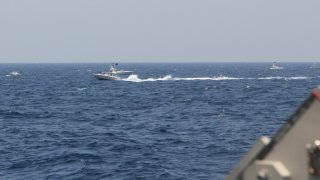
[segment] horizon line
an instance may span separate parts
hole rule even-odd
[[[140,61],[135,61],[131,62],[125,61],[120,62],[112,61],[108,61],[106,62],[0,62],[0,64],[103,64],[108,63],[106,64],[115,63],[134,64],[143,64],[141,63],[150,64],[171,64],[175,63],[184,64],[189,64],[202,63],[200,64],[209,63],[276,63],[274,62],[279,63],[320,63],[320,61],[225,61],[227,62],[221,61],[216,61],[212,62],[204,61],[182,61],[184,62],[178,61],[165,62],[161,61],[150,62]]]

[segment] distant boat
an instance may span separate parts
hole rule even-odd
[[[118,64],[119,63],[112,63],[110,67],[109,71],[108,71],[97,73],[94,74],[95,77],[100,80],[119,80],[122,78],[116,75],[128,75],[133,73],[133,71],[119,70],[115,68]]]
[[[312,69],[320,69],[320,65],[317,63],[315,63],[311,66],[309,67]]]
[[[11,76],[20,76],[21,75],[21,71],[20,70],[16,70],[11,72],[8,74]]]
[[[275,62],[274,62],[271,67],[270,69],[274,70],[285,69],[283,67],[277,66]]]

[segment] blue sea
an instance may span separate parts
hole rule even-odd
[[[265,135],[272,136],[287,120],[311,93],[312,89],[320,85],[320,64],[310,63],[278,63],[285,69],[279,70],[270,70],[271,63],[212,63],[158,64],[128,63],[119,65],[119,69],[134,70],[134,74],[117,81],[109,81],[97,80],[92,74],[109,68],[107,64],[0,64],[0,179],[86,179],[114,179],[118,180],[149,179],[224,179],[260,136]],[[16,69],[22,70],[22,76],[14,77],[7,74]]]

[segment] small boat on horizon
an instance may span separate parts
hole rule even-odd
[[[20,76],[21,74],[21,70],[15,70],[11,72],[10,71],[9,76]]]
[[[118,64],[119,63],[112,63],[110,66],[110,67],[109,71],[102,72],[96,73],[94,75],[97,79],[102,80],[120,80],[121,78],[122,77],[116,75],[131,75],[133,72],[134,71],[119,70],[115,68]]]
[[[271,67],[270,69],[273,70],[285,69],[283,67],[277,66],[275,62],[274,62]]]

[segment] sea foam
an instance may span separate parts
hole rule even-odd
[[[224,76],[204,77],[172,77],[172,75],[167,75],[163,77],[155,78],[149,78],[141,79],[137,76],[139,75],[133,74],[135,75],[131,75],[127,78],[120,79],[124,81],[135,82],[146,82],[165,81],[195,81],[206,80],[217,81],[236,80],[257,80],[255,79],[262,80],[300,80],[311,79],[311,77],[300,76],[292,77],[288,77],[274,76],[268,77],[250,78],[234,77]]]

